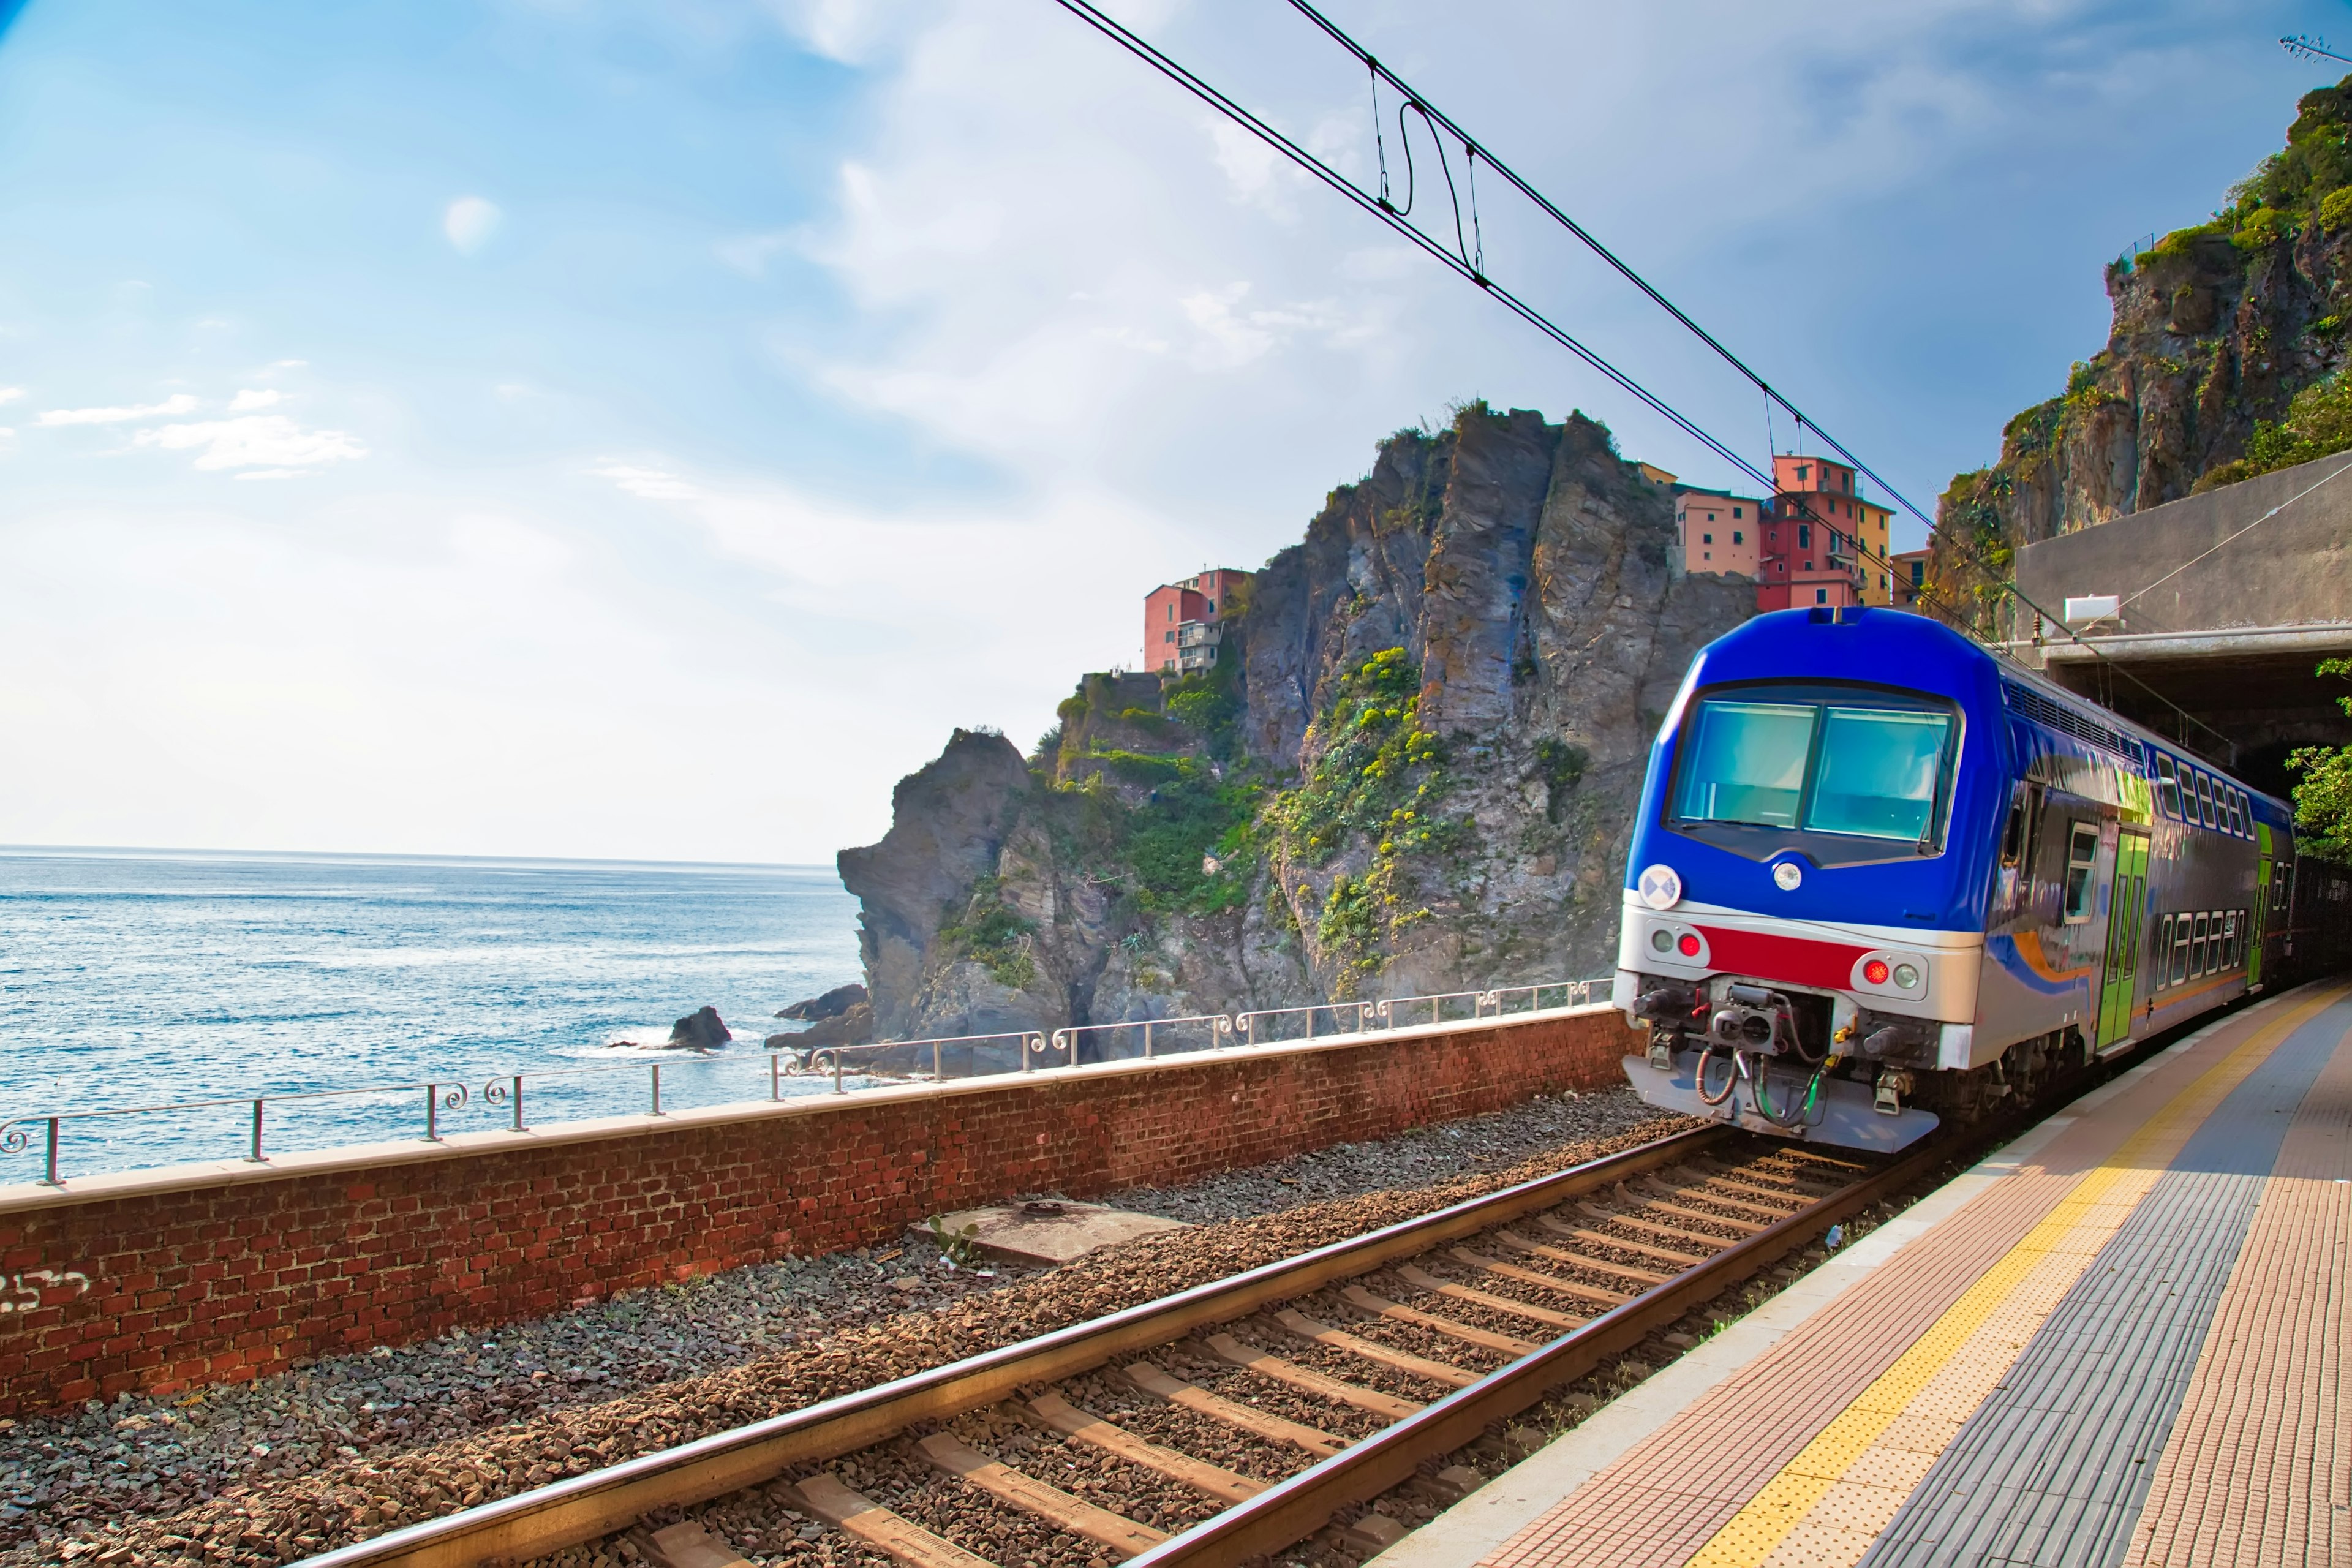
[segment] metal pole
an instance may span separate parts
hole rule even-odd
[[[772,1101],[781,1100],[781,1052],[771,1052]]]
[[[1306,1010],[1306,1038],[1311,1042],[1315,1037],[1315,1016],[1316,1009],[1311,1004]]]
[[[660,1064],[655,1063],[650,1066],[651,1079],[651,1114],[657,1116],[661,1114],[660,1084]]]
[[[932,1044],[932,1052],[934,1059],[934,1081],[943,1081],[943,1047],[940,1041],[935,1038]]]
[[[53,1116],[47,1120],[47,1168],[46,1184],[54,1186],[59,1184],[58,1176],[61,1118]]]
[[[1153,1055],[1153,1022],[1147,1019],[1143,1026],[1143,1055],[1146,1059],[1150,1059]]]
[[[437,1084],[428,1083],[426,1089],[426,1141],[438,1141],[437,1129]]]
[[[523,1104],[523,1076],[516,1073],[512,1079],[512,1112],[513,1129],[519,1132],[525,1128]]]
[[[833,1055],[833,1066],[834,1089],[835,1093],[845,1092],[843,1083],[843,1052],[836,1047]]]
[[[253,1102],[251,1129],[250,1159],[257,1162],[263,1161],[263,1133],[264,1100],[257,1097]]]

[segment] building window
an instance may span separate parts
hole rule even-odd
[[[1826,589],[1816,589],[1816,604],[1826,604],[1828,597]]]
[[[1703,542],[1711,545],[1712,542],[1712,533],[1706,533],[1703,535]]]
[[[1733,542],[1735,545],[1741,544],[1744,541],[1744,537],[1742,532],[1738,531],[1735,531],[1733,534]]]
[[[1800,549],[1810,549],[1811,538],[1810,524],[1800,523],[1797,530],[1797,543]]]
[[[1169,630],[1163,634],[1163,641],[1172,644],[1175,640],[1175,634],[1173,630]]]
[[[1733,510],[1733,515],[1736,521],[1741,519],[1744,515],[1744,509],[1736,506]]]
[[[1799,465],[1795,470],[1796,477],[1800,483],[1805,482],[1809,477],[1809,465]]]
[[[1216,612],[1216,602],[1213,599],[1206,602],[1206,612],[1213,615]]]

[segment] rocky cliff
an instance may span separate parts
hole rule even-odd
[[[1966,544],[1935,541],[1930,579],[1958,601],[1982,588],[2019,545],[2095,524],[2244,475],[2250,445],[2261,448],[2265,425],[2283,419],[2295,393],[2335,374],[2345,363],[2344,325],[2352,309],[2352,77],[2304,97],[2285,145],[2239,184],[2210,223],[2172,233],[2151,249],[2110,264],[2105,274],[2113,321],[2106,347],[2074,368],[2063,394],[2016,416],[2005,428],[1999,462],[1957,478],[1941,500],[1940,519]]]
[[[1332,492],[1299,545],[1280,552],[1249,584],[1210,677],[1087,676],[1031,757],[995,733],[959,731],[938,760],[898,786],[892,830],[878,845],[841,853],[840,872],[863,908],[863,952],[878,1034],[888,1038],[1109,1022],[1601,974],[1610,964],[1629,820],[1649,741],[1695,649],[1752,612],[1747,580],[1671,574],[1672,506],[1592,422],[1469,405],[1444,432],[1403,431],[1383,442],[1369,476]]]

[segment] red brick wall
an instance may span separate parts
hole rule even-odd
[[[1598,1009],[1514,1024],[1385,1034],[1366,1041],[1171,1060],[607,1124],[593,1131],[478,1135],[461,1147],[418,1146],[364,1163],[346,1156],[303,1156],[282,1170],[159,1176],[123,1196],[12,1189],[0,1203],[0,1410],[13,1414],[117,1393],[244,1379],[304,1358],[537,1316],[593,1296],[783,1256],[830,1251],[879,1241],[931,1215],[1036,1191],[1094,1198],[1131,1185],[1173,1184],[1313,1149],[1500,1109],[1534,1095],[1620,1083],[1619,1056],[1634,1046],[1618,1014]]]

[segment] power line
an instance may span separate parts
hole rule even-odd
[[[1475,286],[1738,470],[1778,494],[1776,480],[1485,271],[1483,251],[1463,243],[1458,196],[1453,205],[1458,247],[1451,249],[1408,220],[1412,196],[1402,212],[1387,197],[1384,150],[1381,194],[1370,193],[1088,0],[1055,0],[1058,5],[1277,151],[1313,177]],[[1792,416],[1801,436],[1810,426],[1829,447],[1926,525],[1931,538],[1940,536],[1993,580],[1993,586],[2035,616],[2038,626],[2056,627],[2108,668],[2228,745],[2229,739],[2120,666],[2026,596],[1970,543],[1947,531],[1827,432],[1551,201],[1304,0],[1288,2],[1402,97],[1398,121],[1410,172],[1410,143],[1404,115],[1416,112],[1430,127],[1442,126],[1462,142],[1470,167],[1482,156],[1509,183],[1717,353]],[[1940,601],[1971,629],[1976,616],[1969,606],[1924,586],[1922,596]],[[1444,143],[1432,131],[1450,194],[1454,194],[1452,173],[1444,163]],[[1841,532],[1800,499],[1801,516]],[[1856,537],[1854,549],[1893,570],[1893,565]],[[2009,647],[1992,649],[2016,661]]]

